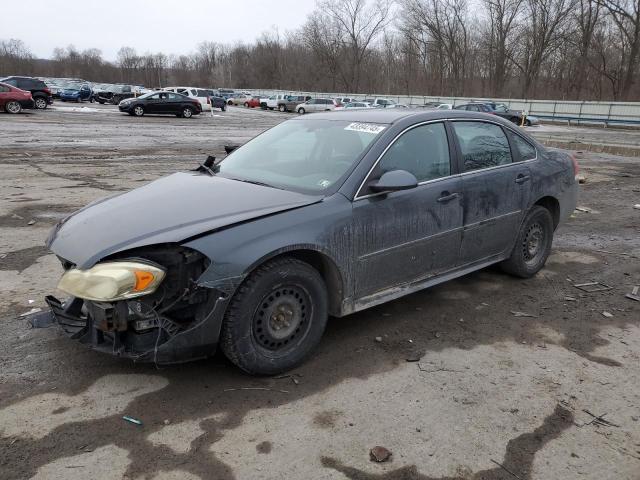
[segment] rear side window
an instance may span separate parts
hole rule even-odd
[[[521,161],[530,160],[536,158],[537,154],[534,146],[520,136],[508,130],[508,134],[513,145]]]
[[[509,144],[502,128],[497,125],[483,122],[452,122],[453,128],[459,142],[463,161],[463,168],[465,172],[498,166],[508,164],[512,162],[511,154]]]
[[[417,178],[418,183],[443,177],[450,175],[450,162],[449,149],[446,131],[443,123],[435,123],[416,127],[406,132],[395,141],[383,156],[380,162],[381,174],[393,170],[405,170],[411,173]]]

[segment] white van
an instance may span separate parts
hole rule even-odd
[[[211,102],[209,98],[210,94],[208,90],[195,87],[166,87],[161,90],[182,94],[199,101],[202,107],[202,112],[207,112],[211,111]]]

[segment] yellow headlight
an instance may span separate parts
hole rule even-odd
[[[78,298],[97,301],[114,301],[137,297],[153,293],[165,277],[165,271],[156,266],[140,262],[115,261],[98,264],[88,270],[72,269],[64,273],[58,285],[59,289]]]

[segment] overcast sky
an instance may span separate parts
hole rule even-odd
[[[255,39],[261,32],[277,28],[281,33],[298,28],[314,8],[315,0],[184,0],[180,1],[156,0],[91,0],[64,2],[52,0],[29,0],[25,2],[2,0],[0,39],[16,38],[23,40],[37,57],[49,59],[55,47],[65,47],[72,43],[77,49],[99,48],[105,58],[113,61],[120,46],[131,46],[141,53],[148,51],[169,54],[190,53],[198,43],[206,40],[224,43],[249,42]]]

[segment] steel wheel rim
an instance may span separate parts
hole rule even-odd
[[[252,333],[255,340],[261,347],[271,351],[280,353],[290,349],[308,332],[312,310],[311,298],[307,291],[298,285],[280,285],[264,296],[257,308],[252,321]]]
[[[530,224],[524,237],[522,246],[523,252],[523,258],[526,264],[535,264],[543,253],[545,244],[545,233],[541,223],[535,222]]]
[[[46,103],[44,99],[40,98],[37,98],[35,102],[37,108],[39,109],[43,109],[46,107]]]

